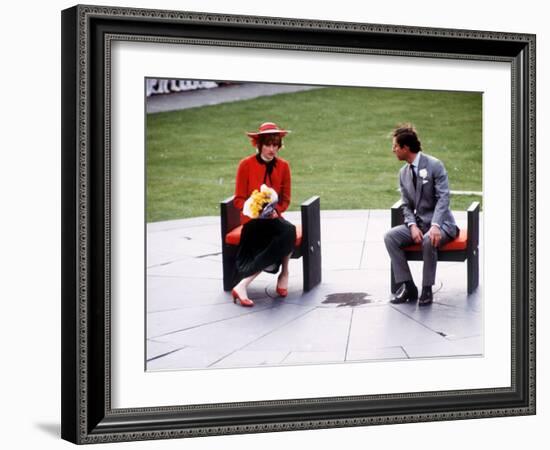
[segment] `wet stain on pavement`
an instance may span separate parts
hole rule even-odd
[[[335,304],[339,307],[351,306],[351,307],[365,304],[374,302],[373,300],[366,297],[370,297],[370,295],[364,292],[350,292],[346,293],[336,293],[327,295],[325,300],[321,303],[326,304]]]

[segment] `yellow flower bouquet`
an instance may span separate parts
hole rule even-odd
[[[276,191],[264,184],[262,184],[259,191],[258,190],[254,190],[249,198],[245,202],[243,208],[243,214],[253,219],[260,218],[267,218],[271,216],[275,206],[278,201],[278,195]]]

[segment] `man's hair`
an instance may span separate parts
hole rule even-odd
[[[421,143],[418,137],[415,127],[411,124],[407,123],[408,124],[402,124],[395,128],[392,135],[395,139],[397,143],[400,147],[407,145],[412,153],[417,153],[422,150]]]
[[[257,137],[256,146],[259,151],[261,151],[263,145],[275,144],[276,146],[277,144],[280,149],[282,146],[282,137],[278,134],[273,134],[267,133],[269,134],[261,134]]]

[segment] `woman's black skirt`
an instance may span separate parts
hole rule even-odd
[[[264,270],[271,273],[277,273],[283,257],[287,256],[293,251],[296,238],[296,227],[285,219],[281,218],[273,219],[254,219],[245,224],[242,229],[240,243],[236,258],[236,281],[247,277]]]

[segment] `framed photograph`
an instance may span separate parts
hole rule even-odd
[[[146,160],[146,362],[148,371],[283,366],[406,360],[425,358],[474,357],[483,356],[483,281],[479,263],[484,248],[482,212],[482,93],[350,86],[322,86],[219,80],[175,80],[146,78]],[[463,234],[449,244],[454,250],[462,242],[479,242],[468,252],[442,249],[433,290],[438,300],[427,315],[412,302],[391,303],[390,259],[384,245],[384,234],[393,226],[391,207],[400,196],[396,174],[402,164],[391,151],[390,124],[406,117],[422,130],[423,145],[434,149],[429,153],[449,166],[453,217]],[[235,280],[236,234],[242,230],[233,195],[243,203],[253,189],[260,189],[260,181],[239,193],[248,180],[241,169],[252,161],[261,176],[265,172],[256,160],[259,151],[241,129],[248,120],[250,130],[258,126],[255,121],[262,113],[278,123],[292,119],[292,131],[284,131],[284,144],[277,156],[291,166],[289,206],[284,212],[284,219],[297,226],[297,239],[310,241],[308,245],[298,245],[288,263],[289,280],[284,287],[282,264],[279,276],[264,270],[247,287],[246,309],[231,304],[231,291],[244,285]],[[419,171],[422,193],[429,195],[428,168]],[[422,264],[412,263],[413,276],[420,284]],[[284,195],[285,187],[274,176],[268,182]],[[233,225],[229,212],[235,211]],[[467,223],[477,217],[477,225]]]
[[[535,414],[535,35],[91,6],[76,6],[62,12],[62,438],[80,444]]]

